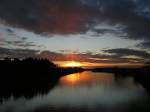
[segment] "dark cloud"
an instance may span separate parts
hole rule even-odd
[[[35,50],[25,49],[12,49],[4,48],[0,47],[0,58],[10,57],[11,58],[23,58],[32,57],[36,57],[39,51]]]
[[[95,63],[142,63],[146,61],[144,59],[139,57],[140,58],[132,57],[134,58],[130,57],[127,57],[131,55],[129,54],[124,55],[122,54],[120,55],[116,53],[110,53],[109,55],[107,54],[92,54],[86,53],[84,54],[78,54],[82,57],[83,57],[84,60],[85,58],[84,62],[86,60],[87,61]]]
[[[21,38],[23,41],[27,40],[27,37],[23,37]]]
[[[118,55],[115,50],[113,53],[114,54],[109,55],[103,54],[97,54],[87,53],[71,54],[67,54],[52,52],[48,51],[44,51],[42,52],[37,56],[44,58],[46,58],[50,60],[57,61],[73,61],[71,60],[83,62],[99,63],[144,63],[148,60],[144,60],[143,58],[136,58],[132,57],[134,58],[130,57],[129,58],[126,56],[131,56],[131,54],[129,53],[125,55],[124,54],[126,53],[122,53]],[[136,56],[140,56],[136,54],[140,54],[138,53],[133,54]],[[107,52],[109,51],[104,51]],[[127,57],[122,57],[125,56]],[[127,52],[126,50],[125,52]],[[115,51],[115,55],[114,53]]]
[[[143,48],[146,49],[150,49],[150,41],[146,41],[148,42],[143,42],[137,45],[137,47]]]
[[[149,1],[147,0],[136,0],[138,1],[132,0],[119,0],[115,2],[114,1],[114,0],[104,0],[100,1],[102,2],[101,6],[102,8],[101,12],[102,14],[100,16],[105,19],[104,20],[109,22],[111,24],[121,24],[125,26],[124,31],[125,33],[126,31],[128,35],[127,38],[134,39],[149,39],[150,34],[149,30],[150,26],[150,18],[144,15],[140,15],[138,14],[143,12],[137,11],[138,10],[140,6],[141,8],[141,3],[143,3],[143,9],[145,5],[145,7],[149,7],[149,6],[145,4]]]
[[[7,28],[6,31],[9,33],[13,33],[15,32],[11,29]]]
[[[29,29],[29,30],[33,30],[37,32],[62,33],[69,33],[78,30],[80,22],[81,23],[82,22],[81,17],[83,17],[85,15],[80,13],[82,13],[84,9],[83,9],[78,5],[77,4],[79,0],[75,1],[65,0],[12,0],[14,1],[6,0],[1,0],[0,3],[0,15],[1,19],[5,20],[6,22],[15,26],[23,27]]]
[[[62,61],[66,60],[65,57],[66,56],[60,53],[57,53],[49,51],[42,51],[38,56],[42,58],[46,58],[50,60],[58,61]]]
[[[71,60],[78,61],[90,61],[91,63],[92,59],[91,60],[89,59],[91,55],[85,54],[75,54],[71,53],[69,54],[59,53],[48,51],[44,51],[40,53],[39,56],[39,57],[46,58],[50,60],[59,61],[73,61]]]
[[[57,34],[63,33],[67,34],[68,33],[81,33],[93,28],[93,26],[99,23],[105,22],[112,25],[120,24],[125,26],[123,31],[127,33],[128,34],[126,38],[135,39],[144,39],[149,40],[150,34],[149,30],[150,28],[150,5],[149,0],[116,0],[118,1],[110,0],[95,0],[93,3],[93,0],[12,0],[0,0],[0,18],[5,21],[7,22],[5,23],[11,24],[15,26],[23,27],[30,30],[40,33],[46,32],[49,33],[59,33]],[[95,32],[100,33],[108,33],[106,32],[112,33],[112,30],[100,29],[102,30],[95,30]]]
[[[10,27],[6,26],[3,26],[3,24],[0,30],[1,34],[0,32],[0,42],[1,46],[6,46],[4,47],[10,46],[14,46],[18,48],[26,48],[33,47],[37,47],[37,48],[41,46],[37,45],[35,45],[37,44],[33,42],[29,42],[27,39],[29,38],[23,36],[23,37],[17,34],[18,33],[15,33],[20,31],[18,29],[14,29]]]
[[[27,42],[20,40],[8,41],[10,40],[6,40],[2,42],[5,43],[6,47],[8,45],[6,44],[16,46],[20,48],[21,47],[25,48],[32,47],[39,47],[32,42]]]
[[[120,57],[127,56],[136,56],[140,57],[144,59],[150,59],[150,53],[149,53],[145,51],[131,49],[123,48],[118,48],[116,49],[112,49],[104,50],[104,52],[109,53],[116,55]]]
[[[146,60],[149,60],[148,56],[150,56],[150,54],[141,52],[129,49],[117,49],[105,50],[105,52],[110,53],[112,54],[110,55],[86,53],[82,54],[83,53],[77,54],[66,54],[54,52],[48,51],[44,51],[40,53],[36,50],[26,49],[14,49],[2,48],[1,46],[0,51],[0,58],[8,57],[15,58],[24,58],[31,57],[42,58],[46,58],[53,61],[73,61],[71,60],[83,62],[100,63],[144,63],[148,61]],[[130,57],[130,58],[123,56],[130,56],[132,55],[142,57],[144,57],[142,58],[134,58]],[[145,59],[142,59],[144,58],[145,56]],[[132,52],[134,51],[134,53]]]

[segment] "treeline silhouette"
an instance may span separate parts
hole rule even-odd
[[[150,65],[146,65],[140,68],[122,68],[116,67],[102,68],[95,68],[91,70],[94,72],[106,72],[118,74],[127,75],[142,75],[140,74],[144,75],[148,75],[150,72]]]
[[[21,96],[23,95],[32,96],[38,92],[43,93],[51,90],[49,89],[55,86],[58,80],[61,76],[77,72],[80,72],[84,70],[81,68],[62,68],[58,66],[46,59],[38,58],[40,59],[34,58],[20,59],[14,58],[16,59],[6,58],[5,58],[0,60],[0,90],[1,88],[0,96],[9,96],[12,94],[15,96]]]

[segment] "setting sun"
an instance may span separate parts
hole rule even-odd
[[[81,67],[83,65],[81,63],[73,61],[69,62],[67,62],[62,66],[65,67]]]

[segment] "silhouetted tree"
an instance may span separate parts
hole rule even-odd
[[[5,93],[5,94],[8,93],[8,95],[14,93],[23,92],[27,91],[30,92],[34,90],[38,91],[47,87],[51,87],[51,85],[54,85],[61,76],[76,72],[79,72],[83,70],[84,69],[78,68],[63,68],[59,67],[50,61],[46,59],[38,58],[32,58],[20,59],[16,58],[12,59],[7,57],[8,58],[1,59],[0,62],[0,88],[2,92],[0,94]]]

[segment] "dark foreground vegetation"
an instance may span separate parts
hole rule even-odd
[[[61,76],[77,72],[80,72],[84,70],[81,68],[63,68],[59,67],[53,63],[46,59],[36,59],[30,58],[19,60],[21,59],[12,59],[6,58],[0,60],[0,91],[1,89],[0,96],[10,97],[8,96],[12,95],[18,97],[23,95],[26,96],[30,97],[39,92],[41,93],[45,93],[49,91],[56,84],[58,80]]]
[[[150,65],[148,65],[150,64],[146,65],[140,68],[96,68],[91,70],[94,72],[103,72],[114,73],[116,77],[123,77],[130,76],[134,77],[135,81],[136,81],[142,85],[149,93],[150,95]]]

